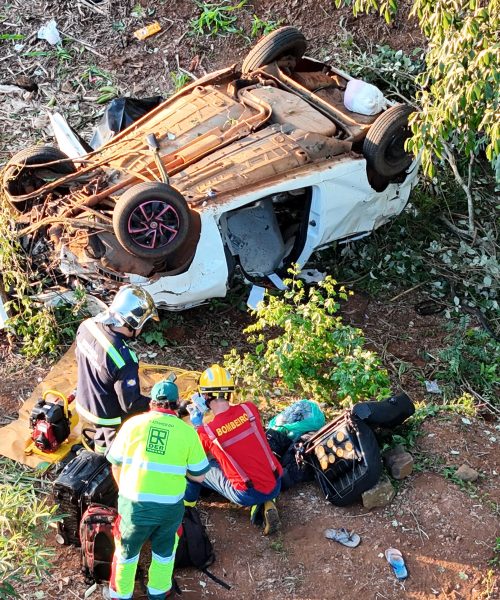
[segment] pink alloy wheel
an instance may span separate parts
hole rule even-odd
[[[132,212],[128,220],[128,231],[133,242],[139,246],[148,249],[160,248],[166,246],[172,242],[179,232],[180,221],[178,213],[171,204],[162,200],[151,200],[139,204]]]

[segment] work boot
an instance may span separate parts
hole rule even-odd
[[[264,522],[264,504],[257,504],[252,506],[251,505],[250,515],[250,519],[252,524],[259,527],[263,526]]]
[[[277,508],[274,500],[270,501],[266,501],[263,506],[264,506],[263,510],[264,532],[263,530],[264,535],[268,535],[276,533],[280,528],[281,524]]]
[[[144,596],[139,597],[149,600],[156,600],[162,596],[166,599],[173,599],[178,597],[177,591],[180,589],[177,583],[173,579],[172,583],[172,587],[164,594],[154,595],[150,595],[149,592]]]

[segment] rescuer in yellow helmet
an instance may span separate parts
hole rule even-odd
[[[189,410],[192,423],[196,427],[204,449],[214,457],[210,462],[210,469],[206,474],[202,484],[189,481],[186,492],[185,503],[195,505],[202,485],[218,492],[231,501],[242,506],[252,506],[251,517],[255,524],[263,523],[265,534],[274,533],[280,526],[279,515],[274,501],[279,493],[281,486],[282,467],[272,452],[267,441],[258,410],[253,403],[230,404],[230,400],[235,388],[234,380],[229,371],[220,365],[214,364],[201,374],[198,385],[199,391],[192,399],[193,403]],[[215,417],[209,424],[203,424],[203,413],[210,409]]]

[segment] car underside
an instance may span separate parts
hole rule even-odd
[[[175,280],[182,274],[200,277],[207,269],[202,266],[188,274],[194,261],[212,251],[221,281],[190,299],[164,300],[166,305],[184,307],[223,293],[236,266],[252,281],[286,269],[290,264],[307,260],[313,251],[334,241],[366,233],[402,210],[412,185],[402,195],[398,187],[416,176],[406,174],[412,160],[404,151],[409,107],[396,104],[380,114],[364,115],[351,112],[344,106],[344,94],[349,77],[336,69],[302,56],[302,34],[287,26],[265,38],[250,53],[239,71],[235,65],[197,80],[155,108],[95,151],[68,159],[58,148],[41,147],[20,152],[7,164],[3,179],[4,192],[18,222],[18,234],[36,263],[88,281],[94,290],[111,289],[125,281],[138,281],[153,287],[163,279],[166,293],[176,298],[186,292],[182,285],[177,292]],[[322,235],[314,231],[311,209],[319,206]],[[338,214],[325,204],[339,202]],[[326,213],[339,223],[324,223]],[[374,208],[376,201],[380,201],[380,215]],[[391,207],[393,196],[400,200]]]

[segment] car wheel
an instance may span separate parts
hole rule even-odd
[[[414,112],[414,108],[402,104],[391,107],[380,115],[369,129],[363,144],[363,153],[369,166],[382,176],[391,178],[398,175],[407,169],[412,161],[412,155],[405,151],[404,144],[411,134],[408,124],[409,115]]]
[[[38,146],[25,149],[14,155],[6,165],[3,177],[3,188],[12,207],[19,212],[24,212],[37,203],[37,199],[19,200],[20,196],[35,192],[48,182],[52,181],[75,172],[76,168],[72,161],[60,149],[50,146]],[[62,160],[66,161],[46,167],[41,165]]]
[[[291,55],[297,58],[301,58],[306,50],[307,43],[305,37],[296,27],[286,26],[272,32],[260,40],[252,50],[247,55],[242,64],[242,73],[247,74],[254,70],[271,63],[280,58],[287,55]]]
[[[183,196],[176,190],[167,184],[155,182],[145,182],[132,187],[119,198],[113,212],[113,229],[118,240],[125,250],[136,256],[148,259],[165,258],[175,252],[183,243],[189,234],[191,217],[189,208]]]

